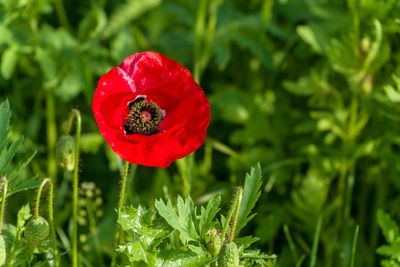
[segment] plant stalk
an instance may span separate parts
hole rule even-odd
[[[2,229],[3,224],[5,209],[5,204],[7,196],[8,185],[8,181],[6,177],[3,177],[3,187],[1,192],[2,192],[1,200],[0,215],[0,233],[1,235]]]
[[[73,109],[71,112],[68,123],[67,132],[68,134],[72,128],[73,120],[75,119],[76,124],[75,149],[73,177],[73,211],[72,234],[72,267],[78,267],[78,236],[77,238],[78,233],[77,229],[78,213],[78,197],[79,175],[79,159],[81,128],[81,116],[79,110]]]
[[[127,179],[129,171],[129,166],[130,166],[129,162],[125,161],[124,164],[124,171],[122,175],[121,174],[120,186],[121,186],[118,205],[117,212],[117,221],[120,216],[121,210],[125,202],[126,196],[126,189]],[[123,235],[123,230],[118,226],[117,225],[118,230],[116,231],[114,249],[112,256],[112,259],[111,266],[115,266],[116,264],[116,259],[117,255],[116,255],[115,251]]]

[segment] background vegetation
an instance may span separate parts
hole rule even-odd
[[[53,0],[1,0],[0,5],[0,100],[9,99],[12,112],[10,142],[17,142],[23,136],[24,140],[14,160],[6,166],[8,171],[37,152],[19,177],[56,177],[56,220],[61,241],[66,245],[71,208],[70,203],[71,174],[58,168],[55,155],[57,139],[62,135],[62,127],[73,107],[82,112],[82,152],[80,166],[80,180],[95,184],[82,184],[82,195],[88,187],[96,194],[98,204],[91,206],[97,217],[98,241],[94,240],[84,215],[79,229],[82,252],[87,267],[97,256],[93,243],[99,241],[101,253],[105,254],[112,246],[113,233],[107,229],[115,228],[119,170],[123,166],[99,134],[91,112],[91,101],[98,78],[135,51],[155,50],[179,61],[193,71],[209,98],[212,108],[212,119],[205,144],[188,164],[181,161],[167,169],[140,168],[130,174],[128,200],[134,205],[154,206],[154,199],[190,195],[196,204],[206,204],[212,195],[222,194],[222,210],[228,210],[234,186],[243,184],[244,173],[258,161],[264,174],[262,194],[256,208],[257,216],[242,232],[260,237],[257,246],[267,253],[278,255],[277,266],[400,266],[400,237],[395,221],[400,219],[400,167],[399,163],[400,143],[400,38],[400,2],[396,0],[230,0],[114,0],[71,1]],[[17,211],[28,202],[33,203],[31,190],[8,197],[6,222],[15,224]]]

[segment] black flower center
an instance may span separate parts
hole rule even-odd
[[[130,102],[128,106],[130,111],[127,119],[124,124],[124,129],[127,134],[143,134],[150,135],[156,133],[159,125],[163,117],[163,111],[152,101],[148,102],[144,97],[137,97],[134,101]]]

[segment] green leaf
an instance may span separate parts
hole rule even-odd
[[[9,184],[8,196],[9,196],[18,192],[22,191],[36,188],[40,185],[41,181],[41,179],[37,176],[35,176],[27,178],[23,175],[24,170],[33,158],[35,156],[36,152],[34,152],[33,154],[24,161],[18,163],[16,167],[8,174]]]
[[[200,238],[195,228],[194,220],[195,214],[195,210],[193,202],[189,196],[185,201],[180,197],[178,197],[177,210],[176,212],[170,200],[168,200],[166,205],[162,200],[156,200],[155,206],[160,215],[164,218],[169,225],[180,233],[180,238],[183,244],[186,244],[190,241],[196,241]]]
[[[119,31],[126,25],[127,25],[147,11],[157,6],[161,3],[161,0],[129,0],[124,4],[119,6],[119,7],[112,15],[110,19],[107,27],[104,32],[104,37],[107,38],[113,34]]]
[[[29,204],[29,203],[20,208],[18,212],[17,219],[17,231],[19,231],[24,226],[26,221],[31,217],[31,210]]]
[[[387,85],[383,88],[385,92],[387,97],[391,102],[395,103],[399,103],[400,101],[400,92],[394,88],[394,87],[390,85]]]
[[[12,45],[5,50],[2,55],[1,62],[1,72],[3,77],[7,80],[11,78],[12,74],[13,74],[17,63],[18,57],[18,53],[19,49],[17,45]]]
[[[254,243],[258,241],[261,238],[251,236],[247,236],[245,237],[237,238],[236,237],[235,242],[238,246],[239,247],[243,247],[245,249],[249,247]]]
[[[297,27],[297,31],[298,35],[302,38],[304,42],[308,43],[314,50],[314,51],[318,53],[322,53],[324,50],[329,44],[329,39],[326,35],[324,31],[324,29],[317,25],[310,25],[308,26],[299,26]]]
[[[238,232],[256,215],[251,213],[251,211],[254,207],[261,194],[262,177],[260,164],[259,163],[252,167],[250,173],[251,174],[247,174],[245,180],[243,191],[243,195],[239,213],[238,222]]]
[[[169,267],[179,266],[186,267],[206,266],[210,261],[211,259],[206,256],[208,255],[204,253],[198,254],[190,251],[178,250],[164,250],[159,253],[159,258],[157,261],[156,266]]]
[[[399,228],[397,224],[391,219],[391,217],[382,210],[379,209],[377,212],[377,220],[379,225],[383,232],[383,234],[387,242],[390,243],[394,242],[399,236]]]
[[[104,143],[104,140],[102,136],[98,133],[86,133],[81,135],[81,143],[80,147],[82,152],[89,153],[95,153],[99,150],[100,146]]]
[[[140,206],[137,208],[131,206],[127,207],[123,207],[119,216],[118,221],[124,231],[129,232],[133,232],[135,240],[141,240],[141,246],[146,249],[151,246],[160,241],[156,239],[161,239],[165,237],[169,234],[169,231],[159,226],[153,225],[153,221],[156,215],[151,210],[144,208]]]
[[[142,246],[141,242],[136,241],[134,242],[130,242],[119,246],[117,250],[119,253],[123,253],[128,256],[130,263],[141,261],[144,261],[145,263],[149,263],[148,262],[146,254],[146,250],[147,249]]]
[[[55,63],[55,59],[48,50],[44,49],[46,48],[37,47],[35,51],[35,60],[38,62],[41,69],[44,75],[44,76],[47,80],[51,80],[55,78],[57,68]]]
[[[213,220],[220,209],[219,208],[221,197],[220,195],[216,195],[211,198],[208,203],[206,208],[202,207],[201,206],[201,211],[199,224],[199,228],[200,236],[204,239],[208,231],[214,226],[216,222],[213,222]]]
[[[0,154],[0,176],[2,176],[6,175],[6,168],[11,161],[22,142],[23,140],[23,138],[22,137],[10,145],[8,149],[7,150],[7,146],[3,148]]]

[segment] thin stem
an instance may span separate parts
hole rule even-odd
[[[235,211],[232,222],[230,234],[229,239],[230,243],[231,242],[234,240],[236,233],[239,215],[240,211],[241,202],[242,200],[243,190],[240,186],[237,190],[236,195]]]
[[[354,267],[355,262],[355,258],[357,243],[359,231],[359,225],[357,225],[355,231],[353,240],[352,249],[350,265],[350,267]]]
[[[78,239],[77,235],[78,235],[77,231],[78,211],[78,197],[79,175],[79,155],[80,147],[81,125],[81,117],[80,113],[77,109],[73,109],[70,116],[67,129],[67,133],[69,133],[72,127],[72,123],[75,117],[76,125],[75,148],[75,156],[73,178],[73,211],[72,234],[72,267],[78,267]]]
[[[70,29],[70,26],[62,0],[54,0],[55,9],[56,11],[59,22],[61,25],[62,26],[68,30]]]
[[[322,217],[319,217],[316,228],[315,232],[314,237],[311,254],[310,267],[315,267],[316,265],[318,251],[318,247],[319,243],[320,235],[322,224]]]
[[[52,182],[50,180],[49,188],[49,192],[48,209],[48,213],[51,235],[52,240],[53,244],[54,264],[55,267],[58,267],[59,265],[59,257],[58,253],[56,236],[55,231],[54,220],[53,215],[54,217],[54,206],[53,202],[54,196],[54,187]]]
[[[129,166],[130,166],[129,162],[125,161],[124,164],[124,171],[121,177],[120,183],[120,187],[121,186],[119,199],[117,213],[117,221],[120,216],[120,213],[125,202],[126,196],[126,189],[127,179],[129,171]],[[117,225],[118,231],[116,231],[114,247],[114,250],[112,255],[112,259],[111,266],[115,266],[116,264],[116,259],[117,255],[116,255],[115,251],[123,235],[123,230],[119,227]]]
[[[194,56],[194,77],[195,81],[199,83],[200,81],[201,74],[202,68],[201,64],[202,52],[202,47],[204,43],[204,37],[206,33],[206,16],[207,12],[208,0],[201,0],[198,7],[197,12],[195,28],[195,33]]]
[[[51,183],[50,179],[46,178],[47,179],[44,179],[40,185],[36,195],[35,211],[34,215],[36,220],[37,219],[39,218],[40,204],[41,195],[44,187],[48,182]]]
[[[1,200],[0,217],[0,234],[2,231],[2,227],[4,218],[5,208],[5,204],[7,195],[8,185],[8,181],[6,177],[3,177],[3,187]]]
[[[118,211],[118,216],[120,215],[120,211],[122,208],[125,202],[126,196],[126,188],[127,178],[129,171],[129,162],[125,161],[124,164],[124,172],[122,176],[121,177],[121,188],[117,213]]]
[[[56,118],[55,113],[55,107],[54,94],[52,90],[48,89],[46,92],[46,110],[47,128],[46,126],[47,134],[47,152],[48,156],[47,161],[47,172],[49,177],[55,177],[57,170],[57,164],[56,160],[55,155],[57,136]]]

